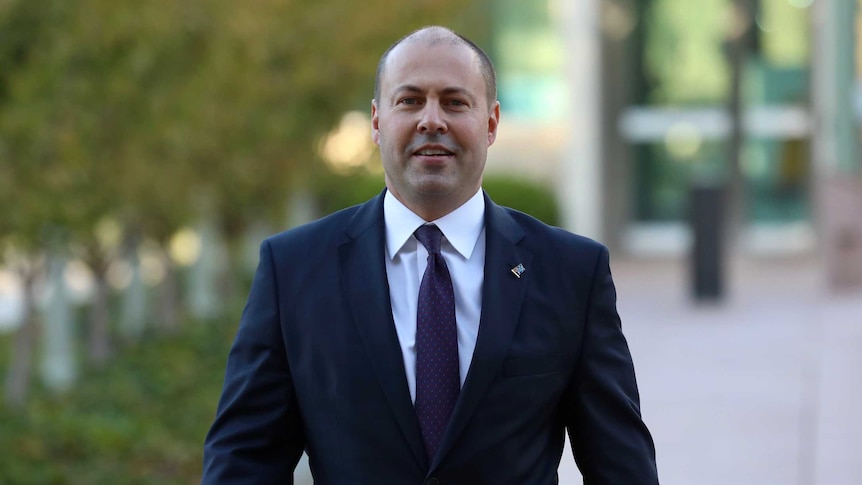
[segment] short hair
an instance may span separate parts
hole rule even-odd
[[[381,81],[389,55],[395,48],[403,43],[422,43],[428,45],[435,45],[443,43],[466,46],[475,53],[479,60],[479,67],[485,82],[486,92],[489,108],[497,100],[496,75],[493,64],[489,56],[476,44],[467,38],[447,28],[439,26],[428,26],[417,30],[403,37],[388,47],[379,60],[376,71],[374,91],[374,98],[379,101]]]

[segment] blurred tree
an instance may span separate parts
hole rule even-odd
[[[17,408],[23,407],[29,388],[33,367],[35,348],[40,328],[40,320],[36,312],[35,291],[36,280],[44,273],[44,258],[35,257],[32,253],[27,258],[19,256],[7,257],[9,264],[20,278],[22,283],[23,309],[20,324],[15,332],[10,363],[7,370],[4,391],[4,401],[12,407]]]
[[[22,284],[23,309],[20,324],[15,333],[10,363],[7,369],[4,391],[5,402],[14,407],[22,407],[28,391],[39,327],[35,291],[36,282],[44,273],[44,233],[51,214],[51,202],[46,196],[50,191],[51,180],[42,177],[41,170],[48,158],[46,149],[37,141],[45,134],[37,127],[26,136],[6,136],[6,132],[28,122],[26,119],[17,119],[8,112],[15,73],[35,54],[36,46],[41,39],[27,32],[27,26],[41,25],[39,17],[34,10],[3,2],[0,5],[0,94],[0,155],[0,216],[0,255],[7,266],[17,274]]]
[[[223,0],[168,2],[150,0],[119,2],[111,0],[0,0],[0,203],[4,209],[0,227],[0,238],[34,261],[44,245],[46,230],[89,265],[96,285],[89,322],[88,355],[95,364],[104,363],[110,353],[107,271],[112,260],[123,256],[117,243],[107,243],[97,229],[104,220],[117,221],[129,241],[155,240],[163,249],[177,229],[194,221],[205,207],[217,213],[234,261],[238,258],[240,236],[253,221],[282,222],[290,192],[302,189],[316,174],[319,141],[349,108],[368,105],[378,56],[395,38],[428,23],[448,23],[470,35],[485,28],[480,11],[456,0],[371,1],[253,0],[238,2]],[[162,326],[173,327],[179,320],[178,287],[172,261],[162,252],[166,273],[160,305]]]

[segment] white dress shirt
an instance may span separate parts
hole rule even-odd
[[[415,344],[419,287],[427,265],[428,250],[412,235],[416,229],[427,222],[435,224],[443,233],[441,253],[447,265],[453,283],[458,343],[460,382],[463,386],[472,358],[476,343],[480,319],[485,255],[484,198],[481,189],[474,196],[456,210],[435,221],[426,221],[406,207],[387,190],[384,197],[384,215],[386,235],[386,267],[393,318],[402,353],[411,398],[415,403],[416,387],[416,348]]]

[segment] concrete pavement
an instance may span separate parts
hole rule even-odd
[[[720,305],[694,305],[688,297],[686,268],[679,263],[612,262],[619,295],[618,306],[634,358],[641,392],[643,416],[654,435],[661,482],[666,485],[862,485],[862,312],[862,291],[829,294],[816,261],[737,261],[729,271],[728,299]],[[581,483],[572,462],[561,464],[561,483]]]

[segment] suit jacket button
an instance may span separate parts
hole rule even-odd
[[[425,481],[425,485],[440,485],[440,481],[435,477],[431,477]]]

